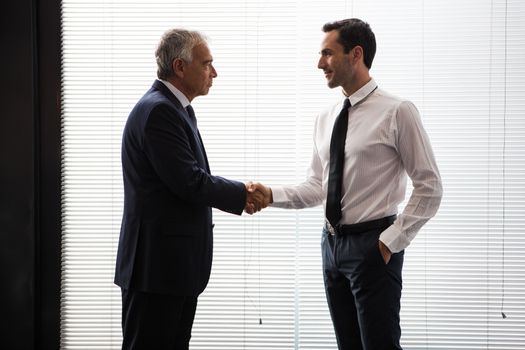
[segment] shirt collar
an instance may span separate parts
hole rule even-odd
[[[189,104],[190,106],[190,102],[185,95],[172,84],[168,81],[160,79],[159,80],[168,87],[168,88],[174,95],[179,101],[185,109]]]
[[[353,106],[365,99],[368,95],[369,95],[377,88],[377,84],[373,78],[371,78],[370,81],[363,86],[358,90],[348,97],[350,101],[352,106]]]

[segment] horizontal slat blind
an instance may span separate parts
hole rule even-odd
[[[272,185],[302,182],[312,150],[311,135],[316,112],[341,96],[339,90],[329,90],[317,65],[322,23],[348,16],[368,20],[376,34],[378,49],[371,73],[382,87],[417,104],[435,151],[444,182],[444,196],[439,214],[424,227],[406,252],[402,306],[402,343],[405,349],[525,349],[525,3],[519,0],[342,1],[330,0],[320,2],[289,0],[211,1],[63,0],[63,230],[62,349],[120,349],[120,291],[112,282],[123,200],[120,154],[121,132],[129,111],[154,80],[156,68],[153,55],[158,38],[168,28],[179,26],[200,30],[209,35],[218,75],[210,94],[193,101],[213,173],[243,181],[256,180]],[[294,212],[271,208],[255,216],[237,217],[214,210],[215,232],[214,262],[210,284],[199,300],[191,349],[336,349],[336,345],[324,295],[319,247],[322,210],[318,207]]]

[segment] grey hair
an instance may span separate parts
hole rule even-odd
[[[183,60],[187,63],[191,63],[193,58],[192,51],[195,46],[203,43],[207,43],[207,38],[202,33],[195,31],[191,31],[183,29],[172,29],[165,32],[162,36],[155,53],[157,65],[157,77],[164,80],[174,75],[173,66],[172,64],[175,59],[179,58]]]

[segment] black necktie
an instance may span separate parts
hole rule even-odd
[[[194,130],[198,138],[200,145],[202,153],[203,153],[207,171],[210,172],[210,170],[208,161],[204,147],[204,145],[199,131],[197,127],[197,122],[195,114],[193,109],[191,105],[188,105],[186,108],[188,114],[195,130]]]
[[[327,195],[326,210],[326,217],[332,226],[335,227],[339,222],[342,216],[341,209],[342,187],[344,160],[344,153],[346,137],[348,125],[348,109],[351,105],[348,98],[346,98],[342,109],[335,121],[330,144],[330,165]]]
[[[187,111],[191,121],[192,123],[196,130],[197,128],[197,123],[195,114],[193,109],[191,105],[188,105],[186,108]]]

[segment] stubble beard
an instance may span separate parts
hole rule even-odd
[[[341,85],[336,79],[333,79],[336,77],[333,77],[333,78],[327,81],[327,86],[332,89],[337,87]]]

